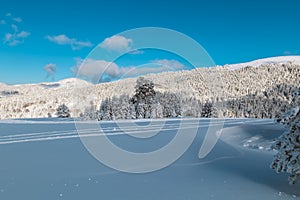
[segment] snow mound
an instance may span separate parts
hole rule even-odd
[[[33,86],[37,85],[41,86],[46,89],[59,88],[66,88],[83,87],[87,87],[92,85],[92,84],[84,80],[76,78],[66,78],[68,79],[64,79],[57,82],[46,82],[38,84],[33,84]]]
[[[69,85],[85,85],[87,86],[92,84],[84,80],[76,78],[66,78],[68,79],[64,79],[56,83],[58,83],[62,85],[62,86]]]
[[[277,124],[271,120],[250,120],[243,123],[245,124],[235,127],[224,128],[222,131],[221,140],[234,147],[239,148],[245,148],[253,150],[270,151],[272,150],[271,147],[274,142],[274,139],[280,136],[286,129],[282,126]]]
[[[270,64],[274,63],[285,64],[289,62],[291,62],[295,64],[300,64],[300,56],[280,56],[276,57],[273,57],[260,59],[249,62],[234,64],[230,64],[228,65],[231,70],[237,69],[249,66],[257,67],[264,64]]]

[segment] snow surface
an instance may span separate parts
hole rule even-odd
[[[279,56],[277,57],[272,57],[260,59],[248,62],[235,64],[230,64],[228,65],[230,70],[238,69],[244,67],[250,66],[257,67],[264,64],[270,64],[275,63],[284,64],[290,62],[294,63],[295,64],[300,64],[300,56]]]
[[[186,199],[223,199],[262,199],[266,200],[281,199],[300,199],[300,185],[289,186],[285,174],[277,174],[269,168],[274,152],[269,148],[274,138],[278,137],[284,130],[282,126],[274,124],[273,120],[238,119],[226,119],[220,139],[213,150],[203,159],[198,159],[198,153],[208,126],[219,121],[210,122],[210,119],[183,119],[191,127],[199,127],[197,135],[193,143],[180,159],[168,167],[154,172],[143,174],[134,174],[124,173],[108,168],[92,157],[82,144],[76,130],[74,122],[69,119],[22,119],[18,120],[0,120],[0,154],[1,158],[0,171],[0,199],[9,200],[29,199],[34,200],[45,200],[62,199],[71,200],[128,199],[132,200],[159,199],[181,200]],[[175,134],[181,119],[171,119],[166,122],[159,135],[144,140],[129,136],[124,134],[116,122],[100,122],[101,127],[112,141],[119,146],[130,151],[147,152],[164,146]],[[133,127],[126,121],[122,121],[122,129],[128,131],[136,131],[142,135],[148,129],[156,130],[157,126],[147,126],[148,120],[136,121],[140,128]],[[90,134],[96,134],[94,130],[85,130]],[[97,122],[79,122],[83,123],[99,123]]]

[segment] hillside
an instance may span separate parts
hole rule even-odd
[[[165,72],[157,74],[149,74],[144,77],[151,79],[155,84],[155,89],[159,91],[168,91],[180,94],[194,96],[201,101],[212,100],[216,98],[220,98],[224,101],[235,99],[254,94],[261,94],[277,85],[284,84],[292,86],[300,86],[300,63],[298,63],[300,56],[296,57],[284,57],[278,58],[268,59],[252,62],[254,67],[250,67],[246,64],[221,66],[209,68],[199,68],[191,70],[172,72]],[[0,119],[15,118],[29,118],[48,117],[48,113],[53,116],[58,105],[65,103],[71,110],[73,116],[79,116],[80,113],[84,112],[85,108],[92,105],[97,108],[105,97],[119,96],[123,94],[133,95],[136,78],[123,79],[118,81],[93,85],[85,81],[76,78],[72,78],[56,82],[35,84],[13,85],[0,84]],[[257,63],[262,63],[259,67]]]
[[[229,65],[229,66],[231,69],[235,69],[243,67],[250,66],[257,67],[264,64],[271,64],[273,63],[286,64],[290,62],[294,64],[300,64],[300,56],[280,56],[276,57],[266,58],[255,60],[250,62],[234,64]]]

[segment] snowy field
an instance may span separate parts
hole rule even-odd
[[[137,200],[150,199],[186,200],[215,199],[219,200],[230,199],[250,200],[257,199],[269,200],[278,199],[300,199],[300,183],[289,187],[287,177],[283,174],[276,174],[270,167],[274,152],[270,148],[273,139],[279,136],[284,130],[280,125],[274,124],[273,120],[235,119],[226,119],[220,139],[210,153],[204,159],[199,159],[198,154],[208,127],[215,125],[208,119],[188,119],[183,121],[191,127],[199,127],[197,135],[193,143],[181,158],[166,168],[153,172],[142,174],[132,174],[120,172],[109,168],[99,162],[86,150],[78,136],[74,121],[70,120],[48,119],[23,119],[19,120],[0,120],[0,200],[52,200],[56,199],[79,200],[107,200],[114,199]],[[143,140],[123,134],[116,122],[101,122],[100,125],[108,136],[110,140],[119,146],[130,151],[146,152],[161,148],[169,142],[177,132],[180,119],[166,120],[165,125],[160,130],[160,134]],[[155,130],[157,126],[148,126],[148,121],[135,122],[139,127],[126,126],[126,121],[122,122],[122,129],[142,133],[149,129]],[[86,132],[93,133],[93,129]]]

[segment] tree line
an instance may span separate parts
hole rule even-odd
[[[215,118],[275,118],[281,113],[287,112],[292,106],[292,91],[296,90],[296,86],[284,84],[279,84],[260,93],[251,94],[237,98],[223,101],[222,97],[217,97],[209,101],[202,102],[194,97],[184,93],[161,92],[155,91],[155,84],[151,80],[141,77],[136,80],[135,92],[133,96],[126,95],[114,96],[111,98],[105,98],[96,110],[94,105],[89,107],[79,116],[85,120],[107,120],[157,118],[192,117]],[[57,116],[62,117],[71,117],[70,110],[66,108],[66,105],[60,105],[57,111]],[[64,107],[65,111],[60,110]],[[60,114],[65,112],[69,114]]]
[[[122,95],[118,97],[107,98],[102,101],[98,110],[94,110],[93,106],[89,108],[87,108],[85,112],[81,114],[81,118],[88,120],[107,120],[130,119],[161,118],[180,117],[184,116],[185,117],[202,117],[202,112],[201,105],[200,101],[193,97],[182,95],[178,95],[174,93],[168,92],[162,92],[155,91],[153,81],[141,77],[137,79],[135,90],[135,94],[131,97],[128,95]]]

